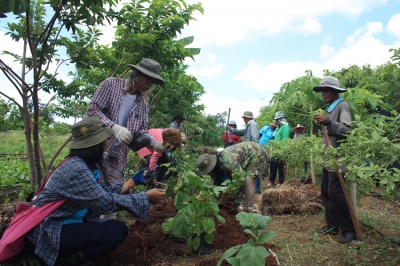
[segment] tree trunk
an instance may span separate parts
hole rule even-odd
[[[310,163],[312,183],[314,186],[316,183],[315,174],[314,167],[314,163],[313,156],[310,156]],[[313,121],[311,121],[310,132],[310,137],[313,131]]]

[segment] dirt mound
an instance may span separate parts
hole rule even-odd
[[[10,223],[15,213],[17,205],[17,203],[14,203],[10,204],[6,204],[0,205],[0,238],[3,236],[4,232]]]
[[[311,184],[307,184],[303,185],[298,179],[292,179],[276,189],[268,189],[263,193],[261,201],[261,213],[264,215],[298,214],[317,214],[323,209],[323,202],[318,188]]]
[[[173,217],[176,213],[172,199],[166,198],[164,201],[152,206],[151,211],[150,219],[145,221],[132,218],[132,224],[129,229],[130,233],[124,243],[115,251],[106,257],[94,262],[92,266],[147,265],[216,265],[223,252],[233,246],[243,244],[247,242],[249,238],[248,234],[244,233],[242,228],[234,215],[229,214],[226,210],[221,210],[220,215],[225,218],[226,222],[222,224],[216,221],[216,228],[214,241],[212,246],[214,254],[198,256],[192,250],[186,248],[186,244],[184,239],[178,239],[164,235],[161,226],[166,218]],[[267,265],[277,265],[276,260],[272,255],[267,260]],[[270,244],[265,244],[264,247],[276,250],[276,247]]]

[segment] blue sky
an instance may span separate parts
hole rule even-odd
[[[203,0],[204,15],[198,13],[194,15],[197,20],[190,23],[179,37],[194,36],[196,41],[190,46],[201,48],[201,54],[195,57],[195,62],[190,59],[185,62],[190,66],[188,73],[198,78],[199,82],[205,87],[206,93],[201,100],[206,106],[205,114],[214,114],[231,109],[231,116],[240,126],[244,123],[241,116],[246,109],[258,115],[261,107],[267,105],[273,94],[278,91],[282,84],[303,75],[306,69],[312,70],[314,75],[322,77],[322,69],[337,70],[355,64],[377,66],[390,60],[389,48],[400,48],[400,0],[277,0]],[[11,42],[9,38],[4,36],[5,29],[0,28],[0,50],[22,51],[21,46]],[[108,43],[112,38],[115,31],[112,27],[103,28],[103,43]],[[6,85],[4,75],[0,72],[1,91],[9,90],[10,86]],[[61,68],[58,76],[69,80],[66,74],[68,70]],[[18,69],[17,65],[1,54],[2,59],[7,61],[13,68]],[[44,102],[51,95],[40,95]],[[0,19],[0,26],[4,26],[5,21]],[[187,4],[199,1],[187,0]]]

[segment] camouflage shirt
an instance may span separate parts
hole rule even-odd
[[[268,160],[268,156],[267,151],[263,146],[257,143],[253,142],[242,142],[242,143],[225,148],[218,156],[222,170],[227,173],[231,173],[233,171],[239,171],[244,173],[253,177],[261,176],[265,176],[267,174],[266,172]]]

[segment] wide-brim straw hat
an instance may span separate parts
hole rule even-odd
[[[197,173],[199,176],[203,176],[209,174],[214,168],[216,164],[217,160],[217,155],[203,154],[199,156],[196,162],[196,166],[198,167],[199,171],[197,171]]]
[[[276,120],[272,120],[272,123],[271,121],[270,126],[278,127],[278,122],[277,124]]]
[[[103,142],[109,138],[112,133],[111,129],[107,127],[101,122],[99,118],[95,117],[87,117],[72,126],[71,133],[72,131],[72,140],[70,145],[70,149],[79,149],[88,148],[94,146]]]
[[[158,75],[161,73],[162,69],[161,65],[156,61],[152,59],[148,58],[144,58],[138,65],[129,64],[129,66],[136,69],[142,73],[155,79],[155,83],[160,85],[164,85],[166,83],[165,82],[161,76]]]
[[[321,92],[323,89],[330,88],[338,92],[339,93],[345,92],[348,90],[344,88],[340,88],[338,79],[334,77],[330,76],[325,76],[321,81],[320,85],[313,88],[314,91],[317,92]]]

